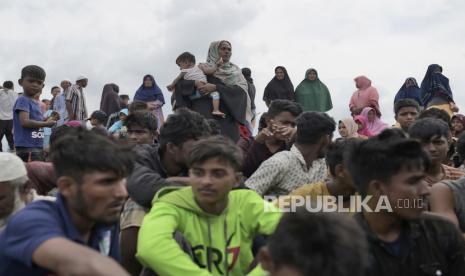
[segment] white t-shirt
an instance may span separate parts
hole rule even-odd
[[[18,94],[12,90],[2,89],[0,89],[0,120],[12,120],[13,118],[13,107],[17,98],[18,98]]]
[[[198,66],[199,65],[195,65],[194,67],[186,69],[182,69],[181,72],[185,72],[186,73],[184,76],[184,80],[197,80],[202,81],[206,83],[207,81],[206,76],[203,72]]]

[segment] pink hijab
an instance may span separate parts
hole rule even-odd
[[[373,135],[377,135],[383,131],[384,129],[389,128],[389,125],[382,121],[380,119],[377,115],[375,118],[373,122],[369,122],[368,119],[368,115],[369,111],[373,110],[376,115],[376,111],[374,108],[370,107],[365,107],[362,111],[360,116],[364,117],[366,121],[366,129]]]
[[[354,92],[352,96],[348,107],[352,110],[353,107],[361,108],[362,107],[373,107],[379,116],[381,116],[380,109],[378,101],[379,101],[379,95],[377,89],[371,85],[371,80],[364,76],[359,76],[354,79],[356,87],[358,90]],[[359,114],[353,114],[356,115],[361,115]]]
[[[368,137],[370,137],[375,136],[370,132],[368,131],[367,126],[368,122],[366,118],[360,115],[356,115],[355,117],[354,115],[354,120],[356,123],[359,122],[362,124],[362,129],[358,130],[358,134],[361,135]]]

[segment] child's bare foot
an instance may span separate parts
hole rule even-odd
[[[219,117],[225,118],[226,116],[227,115],[222,112],[218,110],[217,111],[213,110],[215,111],[212,111],[212,114],[216,116],[221,116]]]

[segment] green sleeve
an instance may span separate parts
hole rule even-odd
[[[255,233],[266,235],[269,235],[273,233],[282,215],[281,210],[272,203],[264,200],[257,194],[251,191],[247,191],[248,195],[245,199],[245,203],[247,206],[242,210],[248,210],[246,213],[247,221],[254,223],[254,228]]]
[[[176,276],[181,275],[191,275],[208,276],[212,275],[206,270],[201,268],[196,264],[192,260],[180,247],[173,237],[173,233],[177,230],[181,216],[176,208],[169,204],[161,202],[155,204],[149,213],[145,216],[138,236],[137,253],[136,257],[144,266],[149,267],[161,276],[170,275]]]

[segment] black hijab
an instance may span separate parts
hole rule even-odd
[[[448,101],[453,101],[453,97],[451,89],[449,83],[449,79],[442,74],[442,67],[436,63],[429,65],[426,73],[421,84],[421,91],[423,104],[426,106],[432,99],[436,93],[441,93]]]
[[[267,85],[264,92],[263,100],[267,103],[271,103],[271,101],[278,99],[295,100],[294,91],[294,87],[289,77],[286,69],[282,66],[275,67],[275,72],[280,68],[284,73],[284,80],[278,80],[275,76]]]
[[[116,112],[119,112],[121,108],[119,99],[118,95],[119,91],[119,86],[113,83],[109,83],[104,86],[102,94],[100,106],[100,110],[104,112],[109,115],[110,115]]]

